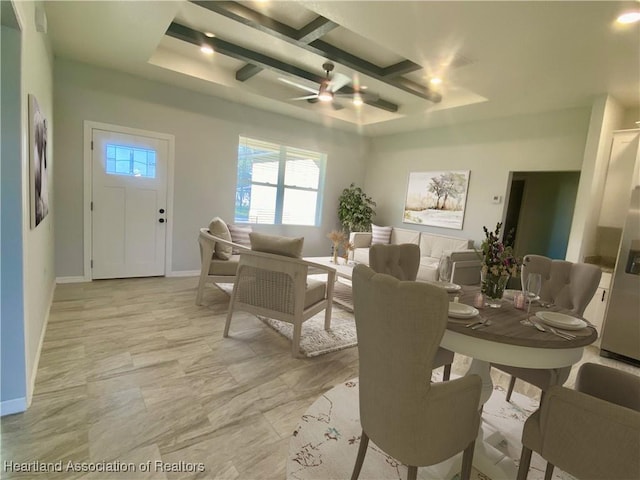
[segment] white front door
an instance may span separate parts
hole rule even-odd
[[[98,279],[154,276],[165,275],[166,213],[167,169],[169,148],[167,140],[143,136],[131,135],[92,128],[92,278]]]

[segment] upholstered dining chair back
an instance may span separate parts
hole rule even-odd
[[[420,247],[416,244],[373,244],[369,250],[369,265],[375,272],[388,274],[400,280],[416,281],[420,261]]]
[[[388,274],[400,280],[416,281],[418,271],[420,264],[420,247],[416,244],[373,244],[369,250],[369,266],[377,273],[381,273]],[[433,368],[444,367],[442,379],[446,381],[450,379],[451,368],[454,358],[454,352],[442,348],[438,348],[433,364]]]
[[[429,373],[432,368],[432,362],[445,330],[448,312],[448,296],[444,290],[427,283],[400,281],[389,275],[376,273],[367,266],[360,264],[354,268],[353,277],[354,309],[359,351],[360,416],[365,442],[370,438],[385,452],[406,465],[416,467],[438,463],[473,445],[478,429],[480,419],[478,409],[481,385],[479,376],[473,375],[447,382],[430,383]],[[354,473],[359,470],[357,461]]]
[[[526,285],[526,280],[529,273],[540,273],[542,278],[542,286],[540,294],[541,299],[565,308],[576,314],[581,316],[598,288],[601,276],[601,269],[594,265],[582,263],[576,263],[560,260],[555,260],[544,256],[529,254],[524,257],[522,271],[524,285]]]
[[[578,478],[610,480],[640,479],[640,377],[602,365],[586,363],[579,370],[575,390],[557,386],[552,387],[548,392],[539,410],[529,417],[525,423],[522,440],[523,447],[518,475],[519,480],[526,480],[532,451],[539,453],[548,463],[545,479],[551,477],[555,466]]]
[[[542,280],[540,298],[544,301],[553,303],[569,310],[575,315],[582,316],[588,304],[597,290],[601,276],[601,269],[594,265],[558,260],[554,260],[544,256],[529,254],[524,257],[521,275],[524,286],[530,273],[540,273]],[[540,388],[544,392],[553,385],[562,385],[569,377],[571,366],[552,369],[532,369],[494,364],[493,366],[511,375],[510,381],[506,396],[507,401],[509,401],[515,385],[516,378],[520,378]]]

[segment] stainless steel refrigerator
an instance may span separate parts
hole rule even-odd
[[[620,247],[615,268],[603,329],[601,345],[601,355],[614,357],[636,364],[640,364],[640,186],[635,186],[631,197],[631,201],[624,225]]]

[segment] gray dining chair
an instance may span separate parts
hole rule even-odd
[[[581,316],[598,288],[601,276],[601,269],[594,265],[582,263],[576,263],[560,260],[554,260],[543,256],[530,254],[524,257],[522,270],[523,284],[526,284],[526,280],[529,273],[540,273],[542,278],[542,285],[540,293],[541,301],[557,305],[566,309],[573,315]],[[515,385],[516,377],[536,386],[542,390],[541,399],[545,391],[554,385],[562,385],[567,379],[570,373],[571,367],[548,369],[534,369],[492,364],[492,366],[511,375],[510,381],[505,400],[509,401]]]
[[[608,480],[640,479],[640,377],[606,366],[585,362],[578,371],[575,391],[558,385],[550,388],[541,407],[528,418],[524,425],[522,439],[523,446],[517,480],[526,480],[533,450],[548,461],[544,479],[551,479],[554,466],[578,478]]]
[[[359,264],[354,268],[353,277],[354,310],[359,352],[359,402],[362,431],[358,452],[351,479],[355,480],[359,477],[370,439],[385,453],[408,466],[408,480],[416,479],[418,467],[437,464],[464,450],[460,478],[466,480],[470,475],[475,442],[480,422],[478,407],[481,389],[481,379],[476,375],[469,375],[452,381],[431,383],[425,372],[431,372],[433,360],[446,328],[448,313],[448,296],[444,290],[428,283],[399,280],[390,275],[377,273],[367,265]]]
[[[414,244],[373,244],[369,251],[369,265],[375,272],[388,274],[400,280],[404,280],[415,281],[420,263],[420,249],[418,245]],[[438,347],[433,363],[433,369],[443,367],[443,381],[450,380],[451,369],[454,358],[454,352],[440,347]]]

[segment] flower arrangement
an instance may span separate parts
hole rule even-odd
[[[337,259],[340,246],[342,244],[346,241],[346,237],[344,232],[342,231],[333,230],[326,236],[332,241],[333,245],[332,253],[333,255],[333,262],[337,264]]]
[[[482,273],[498,276],[516,276],[519,274],[521,262],[515,255],[511,246],[506,246],[499,238],[502,225],[499,221],[494,232],[489,232],[487,227],[483,227],[486,239],[481,243],[482,267]],[[509,243],[511,236],[511,231],[507,236],[506,243]]]
[[[507,246],[510,242],[512,231],[507,236],[504,244],[500,239],[500,231],[502,227],[502,223],[498,222],[494,231],[490,232],[484,225],[483,227],[485,238],[481,245],[481,253],[482,267],[481,271],[482,283],[481,291],[490,298],[498,299],[502,297],[503,291],[510,276],[518,277],[520,269],[521,261],[515,256],[511,246]]]
[[[345,262],[345,264],[347,264],[349,260],[349,256],[350,252],[354,250],[355,248],[354,244],[346,240],[343,244],[344,251],[344,255],[343,255]]]

